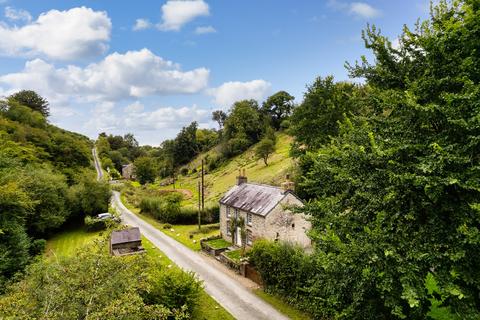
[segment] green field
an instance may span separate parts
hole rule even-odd
[[[84,246],[90,242],[101,237],[101,232],[96,232],[92,233],[84,231],[83,228],[77,229],[71,228],[55,236],[47,241],[47,248],[46,252],[47,256],[70,256],[75,254],[76,250]],[[211,297],[202,290],[198,303],[198,306],[193,315],[193,319],[198,320],[204,320],[209,319],[218,320],[227,319],[225,320],[235,319]],[[172,261],[162,252],[151,244],[144,236],[142,239],[142,246],[147,250],[147,255],[157,260],[163,265],[171,265],[172,267],[176,267]]]
[[[101,237],[102,232],[87,232],[83,227],[77,228],[70,227],[70,228],[56,235],[47,241],[46,252],[47,256],[57,255],[60,256],[69,256],[74,255],[77,249],[85,245],[93,240]]]
[[[217,204],[219,200],[227,190],[235,184],[239,168],[246,169],[246,174],[250,182],[253,182],[277,185],[284,181],[285,176],[291,169],[293,164],[292,159],[289,155],[292,138],[284,133],[279,133],[277,136],[276,151],[270,156],[267,167],[261,159],[256,159],[254,153],[255,145],[240,155],[233,158],[220,167],[205,175],[206,196],[205,201],[206,206]],[[186,190],[190,195],[184,202],[185,205],[197,207],[198,203],[198,173],[194,173],[186,176],[178,176],[174,188]],[[199,172],[201,165],[201,159],[215,151],[211,151],[200,155],[186,166],[190,171],[195,167]],[[151,187],[161,189],[173,189],[173,185],[161,186],[157,183]],[[160,182],[165,184],[165,180]]]

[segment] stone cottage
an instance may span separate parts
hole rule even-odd
[[[231,188],[220,200],[220,229],[222,237],[228,241],[232,241],[232,236],[231,231],[232,219],[236,223],[242,216],[245,222],[246,240],[246,246],[251,246],[256,239],[262,238],[277,241],[284,241],[293,243],[306,248],[311,246],[311,241],[306,232],[311,228],[311,224],[303,214],[292,213],[291,208],[294,206],[303,206],[303,202],[293,193],[294,183],[290,181],[287,175],[287,181],[282,183],[282,187],[277,187],[268,185],[252,183],[248,183],[244,170],[239,172],[236,185]],[[241,246],[242,244],[241,227],[237,225],[234,229],[233,239],[236,245]]]
[[[134,180],[135,178],[134,170],[134,166],[131,162],[130,164],[124,165],[122,167],[122,175],[124,179],[129,180]]]

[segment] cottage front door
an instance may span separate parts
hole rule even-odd
[[[237,227],[236,232],[236,243],[234,243],[238,246],[242,246],[241,227]]]

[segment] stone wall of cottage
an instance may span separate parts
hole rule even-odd
[[[303,206],[302,202],[292,194],[288,194],[267,216],[265,222],[265,232],[264,237],[270,239],[294,243],[306,248],[311,246],[311,241],[307,234],[307,233],[311,228],[311,224],[303,214],[294,214],[287,208],[291,206]]]
[[[299,206],[303,205],[301,201],[291,194],[289,194],[265,217],[253,214],[251,214],[252,220],[251,225],[246,224],[246,230],[251,232],[252,240],[263,238],[271,240],[277,239],[281,241],[285,241],[295,243],[305,248],[311,246],[311,242],[306,233],[311,227],[311,223],[305,219],[304,215],[300,214],[293,214],[287,207],[294,205]],[[232,242],[232,237],[227,235],[227,231],[229,224],[229,220],[234,218],[234,209],[230,208],[230,217],[227,217],[227,211],[226,206],[222,204],[220,207],[220,231],[223,238],[228,241]],[[247,223],[247,212],[239,210],[239,217],[243,217]]]

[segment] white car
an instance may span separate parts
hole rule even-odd
[[[97,215],[97,219],[104,220],[109,220],[109,219],[113,220],[117,222],[121,221],[120,220],[119,218],[115,216],[110,213],[106,212],[108,213],[102,213]]]

